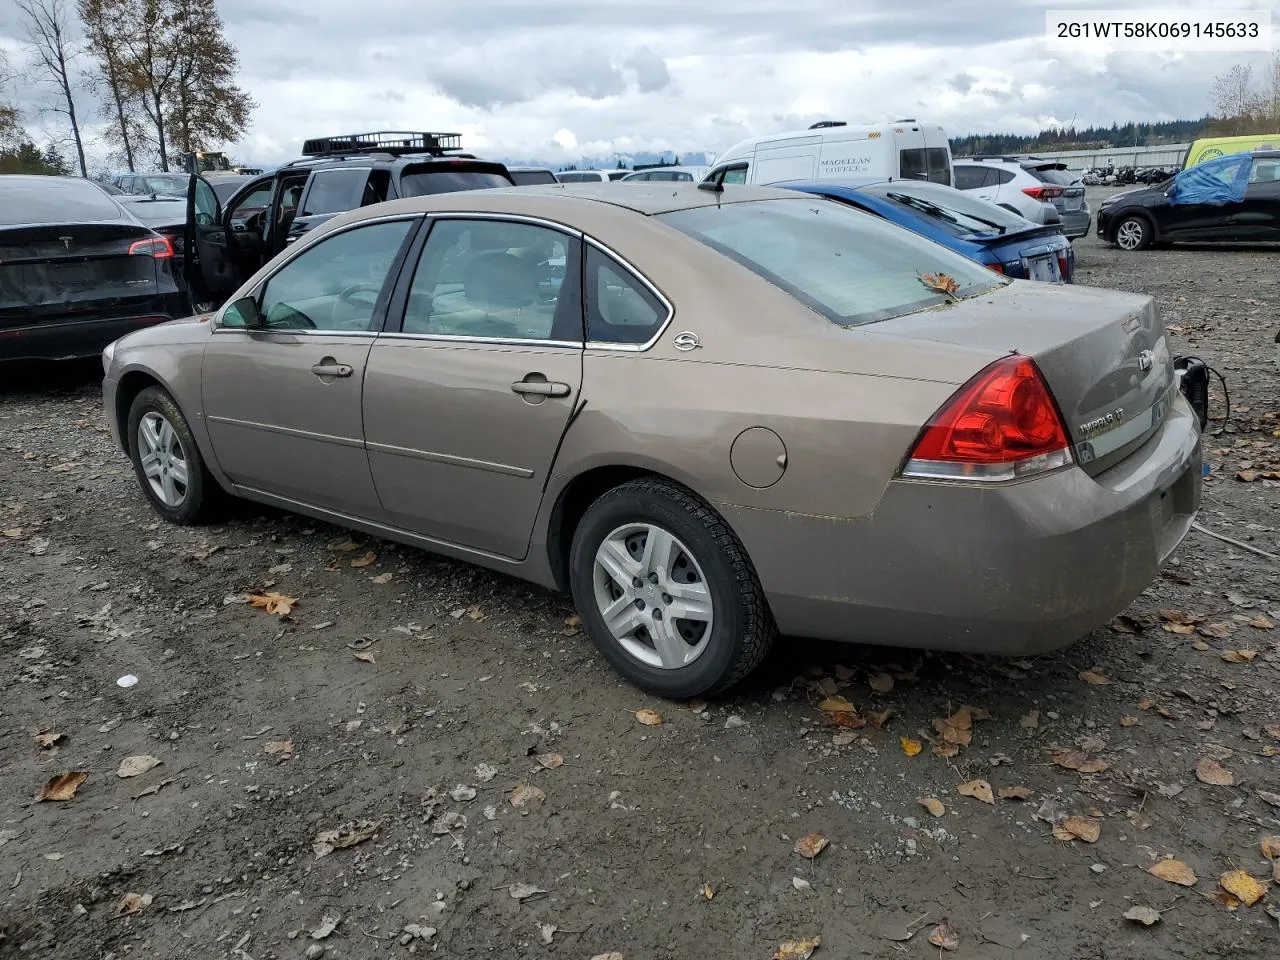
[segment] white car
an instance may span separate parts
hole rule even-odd
[[[681,166],[673,165],[669,166],[654,167],[629,173],[621,178],[621,182],[650,182],[654,181],[675,182],[699,182],[707,175],[707,168],[703,166]]]
[[[628,175],[632,171],[625,169],[603,171],[599,170],[578,170],[562,171],[555,174],[556,179],[562,183],[604,182],[620,180]]]
[[[953,161],[954,186],[1037,223],[1061,222],[1064,234],[1072,240],[1089,234],[1091,214],[1086,201],[1083,181],[1058,161],[1027,156],[959,157]],[[1046,208],[1051,206],[1056,213],[1054,218]]]

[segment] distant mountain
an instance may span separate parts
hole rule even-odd
[[[536,158],[532,159],[507,157],[499,158],[508,166],[529,166],[544,167],[557,171],[572,167],[576,169],[617,169],[620,161],[624,167],[630,169],[638,164],[643,165],[673,162],[678,156],[670,152],[656,153],[642,151],[634,154],[616,155],[605,157],[587,157],[571,163],[550,161]],[[714,155],[706,152],[679,153],[678,160],[681,165],[707,165]]]

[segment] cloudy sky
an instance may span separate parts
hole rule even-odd
[[[876,121],[906,116],[938,120],[953,134],[999,131],[1032,132],[1050,124],[1191,118],[1207,112],[1209,82],[1234,62],[1265,63],[1266,54],[1050,52],[1044,40],[1045,9],[1251,8],[1269,11],[1280,29],[1280,4],[1274,0],[1084,0],[477,0],[410,3],[402,0],[215,0],[241,56],[241,83],[259,102],[252,130],[231,152],[244,162],[274,163],[294,157],[303,137],[373,129],[459,130],[469,148],[488,155],[560,164],[639,151],[719,151],[744,137],[801,127],[822,118]],[[4,93],[23,107],[27,128],[40,139],[57,135],[56,119],[40,109],[47,93],[19,76]],[[0,43],[14,68],[22,68],[21,24],[12,4],[0,2]],[[93,114],[92,97],[85,92],[81,109]]]

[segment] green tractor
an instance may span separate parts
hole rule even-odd
[[[177,168],[189,174],[201,174],[211,172],[231,172],[232,168],[225,154],[219,151],[195,151],[181,153],[177,155],[174,161]]]

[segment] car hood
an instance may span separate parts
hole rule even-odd
[[[214,314],[196,315],[175,319],[134,331],[116,341],[117,351],[134,349],[144,347],[160,347],[200,342],[208,337],[212,328],[212,321]]]

